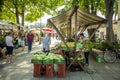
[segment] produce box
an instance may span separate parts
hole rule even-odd
[[[66,65],[64,64],[58,64],[58,70],[57,77],[60,78],[65,78],[66,74]]]
[[[63,51],[64,50],[68,50],[67,47],[61,47]],[[70,47],[69,46],[70,50],[74,50],[74,47]]]
[[[46,76],[47,78],[51,78],[54,77],[54,65],[52,64],[46,64]]]
[[[65,64],[65,60],[54,60],[54,63],[57,64]]]
[[[40,77],[41,75],[41,64],[34,64],[33,76],[36,77]]]
[[[38,64],[42,64],[42,60],[39,60],[31,59],[31,63]]]
[[[54,64],[54,60],[43,60],[43,64]]]
[[[67,47],[62,47],[61,46],[62,50],[67,50]]]

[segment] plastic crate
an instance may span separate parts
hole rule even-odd
[[[66,65],[64,64],[58,64],[58,70],[57,77],[60,78],[65,78],[66,74]]]
[[[36,77],[40,77],[41,75],[41,64],[34,64],[33,76]]]
[[[64,50],[68,50],[68,48],[66,47],[61,47],[63,51]],[[74,47],[69,47],[70,50],[74,50]]]
[[[46,77],[50,78],[54,76],[54,65],[52,64],[46,64]]]
[[[67,47],[62,47],[61,46],[62,50],[67,50]]]

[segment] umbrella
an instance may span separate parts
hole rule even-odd
[[[55,33],[55,30],[54,30],[50,28],[41,28],[41,30],[45,31],[43,32],[51,33]]]

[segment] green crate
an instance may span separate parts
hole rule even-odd
[[[70,50],[74,50],[74,47],[70,47],[69,46]]]
[[[43,60],[43,64],[54,64],[54,60]]]
[[[63,51],[64,50],[68,50],[67,47],[61,47]],[[69,46],[70,50],[74,50],[74,47],[70,47]]]
[[[42,60],[39,60],[31,59],[31,63],[40,64],[42,64]]]
[[[62,50],[67,50],[67,47],[62,47],[61,46]]]
[[[54,63],[57,64],[65,64],[65,60],[54,60]]]

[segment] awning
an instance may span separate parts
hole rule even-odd
[[[7,22],[0,20],[0,29],[4,29],[2,30],[7,29],[17,29],[17,26],[11,24]]]
[[[41,28],[41,30],[45,31],[43,32],[52,33],[56,33],[56,31],[50,28]]]
[[[77,11],[77,20],[76,22],[75,19],[76,15],[75,14],[74,9],[71,9],[60,14],[56,16],[49,19],[48,18],[48,23],[49,25],[49,20],[51,20],[51,21],[55,26],[63,24],[66,24],[69,20],[70,16],[72,15],[71,20],[72,24],[71,22],[72,26],[73,27],[74,27],[77,21],[77,25],[77,26],[84,25],[90,26],[91,25],[95,25],[100,23],[104,23],[106,20],[105,19],[93,14],[89,13],[84,10],[80,8],[78,8]],[[71,14],[73,13],[73,15]]]

